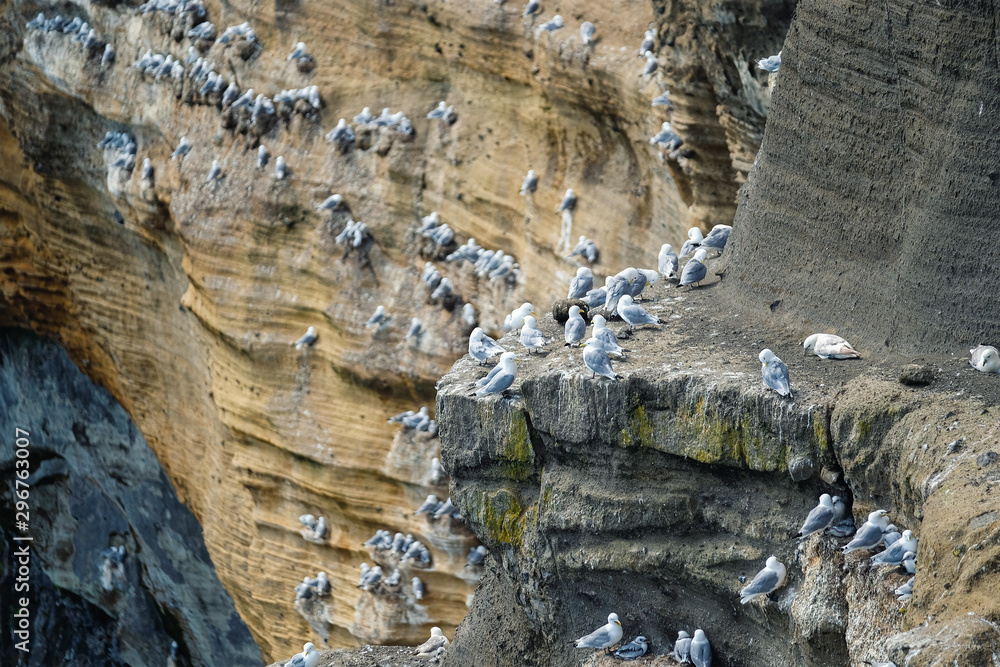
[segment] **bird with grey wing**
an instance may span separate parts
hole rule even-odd
[[[885,510],[875,510],[868,515],[868,519],[857,532],[852,540],[841,549],[845,553],[849,553],[856,550],[870,550],[882,542],[883,534],[889,525]]]
[[[596,338],[592,337],[586,341],[583,353],[583,357],[585,365],[593,374],[593,378],[599,375],[613,380],[617,379],[610,362],[610,359],[602,341]]]
[[[476,384],[481,387],[475,394],[480,396],[494,394],[502,394],[512,385],[516,374],[516,366],[514,362],[515,356],[514,352],[505,352],[501,357],[499,362],[495,368],[484,378]]]
[[[639,636],[615,651],[614,656],[619,659],[626,661],[632,661],[644,656],[648,649],[648,645],[645,636]]]
[[[705,264],[707,253],[704,249],[699,248],[695,253],[694,257],[686,263],[680,277],[679,286],[682,287],[693,284],[699,284],[704,280],[707,275],[707,268]]]
[[[570,283],[567,299],[579,299],[585,296],[593,287],[593,274],[590,268],[581,266],[577,269],[577,273]]]
[[[741,590],[740,595],[742,604],[746,604],[753,599],[766,596],[784,584],[786,577],[786,567],[773,556],[767,559],[765,567],[760,571],[748,585]]]
[[[690,648],[692,639],[688,632],[681,630],[678,634],[677,640],[676,640],[671,654],[675,661],[682,664],[686,664],[690,662]]]
[[[836,511],[832,498],[829,494],[822,494],[819,500],[819,504],[810,511],[798,534],[799,539],[804,538],[814,533],[822,531],[831,525],[837,518]]]
[[[628,323],[630,332],[634,327],[646,324],[659,324],[660,320],[646,311],[640,306],[634,304],[632,296],[628,294],[624,294],[620,299],[617,308],[617,313],[624,321]]]
[[[907,553],[917,553],[917,540],[913,535],[912,531],[908,530],[904,530],[900,539],[895,542],[884,551],[872,557],[871,561],[873,565],[898,565],[902,564]]]
[[[976,370],[986,373],[1000,373],[1000,352],[996,347],[985,345],[980,345],[970,350],[970,363]]]
[[[690,644],[690,658],[695,667],[711,667],[712,661],[711,647],[706,635],[701,628],[696,630],[695,635]]]
[[[762,376],[765,386],[776,391],[782,396],[793,398],[789,383],[789,379],[787,366],[769,349],[766,348],[759,353],[759,360],[762,364],[761,371]]]
[[[568,318],[565,324],[564,337],[566,346],[575,345],[585,338],[587,325],[581,314],[580,306],[573,305],[569,309]]]
[[[658,254],[658,269],[662,276],[666,279],[673,277],[677,274],[678,268],[678,259],[677,255],[672,248],[671,244],[663,244]]]
[[[612,612],[609,616],[607,624],[602,626],[594,631],[578,639],[574,643],[576,648],[591,648],[604,649],[607,653],[607,649],[617,644],[621,641],[623,634],[623,630],[617,614]]]
[[[803,351],[804,357],[811,354],[823,359],[832,359],[839,360],[860,358],[860,354],[843,338],[835,335],[818,333],[810,335],[803,343]]]

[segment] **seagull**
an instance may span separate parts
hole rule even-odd
[[[770,349],[766,348],[759,353],[759,359],[762,364],[761,371],[764,384],[768,387],[775,390],[782,396],[787,396],[793,398],[789,385],[788,370],[786,366]]]
[[[762,59],[757,62],[757,67],[771,73],[777,72],[779,70],[781,63],[781,50],[778,54]]]
[[[590,268],[581,266],[577,269],[577,273],[570,283],[567,299],[579,299],[586,295],[593,287],[593,274]]]
[[[750,584],[743,588],[740,593],[742,605],[758,597],[766,596],[784,584],[786,576],[786,567],[773,556],[767,559],[765,568],[756,575]]]
[[[581,24],[580,29],[580,34],[584,45],[589,45],[593,40],[595,33],[595,25],[588,21]]]
[[[265,167],[269,160],[270,156],[269,152],[265,145],[260,145],[258,150],[257,163],[257,168],[261,169]]]
[[[617,379],[611,365],[608,353],[605,349],[603,342],[595,337],[591,337],[586,341],[583,353],[583,359],[586,367],[594,374],[591,378],[596,378],[597,374],[609,378],[613,380]]]
[[[543,334],[536,326],[536,319],[530,315],[524,316],[524,321],[519,338],[521,345],[528,349],[529,353],[533,350],[541,349],[547,342]]]
[[[513,383],[516,372],[516,366],[514,362],[515,356],[514,352],[505,352],[494,370],[496,374],[476,392],[478,396],[501,393],[508,389]]]
[[[303,57],[306,53],[306,46],[303,42],[299,42],[294,46],[293,50],[286,59],[286,61],[297,60]]]
[[[688,238],[682,246],[680,256],[682,258],[692,252],[694,252],[704,239],[704,237],[701,231],[698,227],[691,227],[688,232]]]
[[[656,29],[652,27],[645,31],[643,40],[639,48],[639,56],[643,55],[647,52],[651,52],[655,46]]]
[[[411,321],[411,324],[404,339],[408,339],[416,337],[420,334],[422,327],[422,323],[418,318],[414,317]]]
[[[537,190],[538,178],[535,174],[534,170],[529,169],[521,187],[520,194],[524,196],[530,193],[533,193]]]
[[[634,660],[642,656],[647,652],[648,648],[647,642],[645,636],[639,636],[615,651],[614,656],[620,659],[627,661]]]
[[[700,283],[707,276],[707,268],[704,263],[708,253],[703,249],[698,249],[693,258],[686,263],[679,282],[679,286],[683,287],[692,284]]]
[[[705,236],[701,243],[701,247],[713,248],[722,251],[726,244],[733,228],[728,225],[719,224],[714,226],[707,236]]]
[[[798,534],[798,538],[804,538],[814,533],[824,530],[832,524],[836,519],[836,510],[830,494],[821,494],[818,505],[810,511]]]
[[[577,243],[567,256],[567,259],[578,255],[588,260],[586,261],[595,262],[597,254],[596,244],[585,236],[581,235]]]
[[[970,363],[976,370],[988,373],[1000,373],[1000,352],[996,347],[985,345],[980,345],[970,351],[971,356]]]
[[[911,574],[915,574],[916,558],[916,553],[911,551],[905,554],[903,559],[902,564],[906,571]]]
[[[434,109],[427,113],[426,118],[429,119],[443,119],[447,110],[447,104],[445,100],[441,100],[438,104]]]
[[[284,158],[283,156],[278,156],[275,163],[275,176],[278,180],[282,180],[287,176],[287,171]]]
[[[343,144],[347,144],[353,142],[355,138],[354,132],[347,124],[346,119],[341,118],[335,128],[325,135],[326,140],[331,143],[336,142]]]
[[[101,65],[103,65],[114,62],[116,53],[112,45],[109,42],[105,47],[101,60]]]
[[[882,538],[883,545],[888,549],[893,544],[902,538],[902,533],[898,531],[897,527],[894,525],[889,525],[884,532]]]
[[[240,92],[239,86],[233,80],[224,91],[221,102],[223,108],[229,107],[239,98]]]
[[[567,189],[562,200],[559,208],[557,212],[561,213],[566,210],[573,211],[577,203],[577,199],[573,189]]]
[[[476,327],[472,332],[469,339],[469,354],[481,364],[486,362],[489,358],[504,353],[504,349],[497,344],[495,340],[485,334],[481,327]]]
[[[440,502],[435,494],[430,494],[415,512],[415,515],[425,514],[430,514],[438,505]]]
[[[325,210],[332,210],[340,207],[343,203],[343,197],[339,194],[335,194],[328,197],[318,206],[318,210],[322,211]]]
[[[678,258],[676,254],[673,250],[671,244],[663,244],[658,255],[658,269],[665,279],[670,277],[676,274],[678,269]]]
[[[907,553],[917,553],[917,540],[913,535],[912,531],[904,530],[901,539],[894,543],[884,551],[872,557],[871,562],[876,565],[886,565],[884,564],[897,565],[902,564]]]
[[[629,293],[632,285],[640,278],[637,270],[631,267],[624,270],[612,278],[608,284],[606,298],[604,304],[604,309],[610,313],[615,313],[620,299],[624,295]]]
[[[672,107],[672,104],[669,99],[669,91],[664,91],[660,96],[654,97],[651,103],[651,106],[657,106]]]
[[[654,54],[650,51],[646,51],[642,54],[646,59],[646,63],[643,69],[643,76],[651,76],[658,68],[658,63]]]
[[[860,358],[860,354],[844,339],[838,336],[830,334],[812,334],[803,342],[803,350],[804,356],[812,354],[823,359],[834,359],[839,360]]]
[[[305,346],[312,346],[319,336],[313,326],[309,326],[306,333],[296,341],[293,344],[297,350],[301,350]]]
[[[416,600],[423,600],[426,594],[426,588],[423,582],[417,577],[413,577],[411,581],[411,588],[413,593]]]
[[[667,150],[672,151],[680,147],[683,143],[683,139],[673,130],[672,125],[668,122],[663,122],[660,130],[657,134],[650,138],[649,143],[651,144],[664,146]]]
[[[304,526],[310,530],[314,530],[316,523],[316,517],[311,514],[303,514],[305,515],[300,515],[299,520]]]
[[[543,31],[551,32],[557,30],[565,26],[563,19],[560,15],[555,15],[552,19],[542,24],[539,28]]]
[[[523,325],[525,316],[534,315],[534,309],[531,303],[526,302],[510,313],[505,320],[504,327],[505,332],[515,329],[520,329]]]
[[[569,316],[565,325],[564,334],[566,345],[574,345],[585,338],[587,325],[581,314],[579,306],[574,305],[569,308]]]
[[[690,657],[695,667],[711,667],[711,648],[708,639],[702,629],[697,629],[690,645]]]
[[[616,613],[611,613],[608,617],[608,623],[591,633],[580,638],[575,641],[575,648],[593,648],[606,649],[618,643],[622,639],[623,631],[619,619]]]
[[[440,628],[435,626],[431,630],[431,635],[429,639],[412,651],[412,655],[419,657],[430,657],[442,649],[446,648],[450,642],[444,635]]]
[[[470,549],[467,559],[467,566],[478,566],[482,565],[488,552],[485,546],[479,545],[478,547]]]
[[[221,172],[221,167],[218,160],[213,160],[212,166],[210,172],[206,181],[206,183],[210,183],[220,178]]]
[[[529,1],[525,8],[522,16],[526,17],[538,13],[540,8],[540,4],[539,0],[529,0]]]
[[[634,304],[632,296],[628,294],[623,294],[619,301],[616,311],[621,318],[629,324],[630,331],[636,326],[640,326],[644,324],[659,324],[660,320],[649,313],[640,306]]]
[[[379,305],[373,314],[365,324],[366,328],[378,328],[385,322],[387,318],[385,309],[383,305]]]
[[[889,524],[885,510],[875,510],[868,515],[868,519],[856,533],[853,539],[841,549],[845,553],[849,553],[856,550],[870,550],[879,544],[882,540],[883,533]]]
[[[177,147],[173,153],[171,157],[172,160],[185,155],[191,150],[191,146],[187,138],[182,136]]]
[[[153,169],[150,158],[145,158],[143,164],[141,175],[141,180],[146,181],[151,181],[153,178],[154,169]]]
[[[903,602],[911,599],[915,577],[911,577],[906,583],[895,589],[894,593],[898,596],[898,601]]]
[[[320,661],[320,656],[313,643],[307,642],[303,647],[303,651],[290,659],[285,665],[285,667],[316,667]]]
[[[469,326],[473,326],[476,322],[476,315],[475,310],[471,303],[464,303],[462,311],[462,318]]]
[[[689,634],[685,631],[681,630],[678,634],[677,640],[675,642],[672,654],[675,661],[682,664],[690,662],[690,647],[692,641]]]
[[[598,339],[609,356],[615,356],[619,358],[624,358],[624,350],[619,346],[617,338],[611,329],[606,326],[606,322],[605,317],[599,314],[594,316],[593,321],[593,325],[592,337]]]

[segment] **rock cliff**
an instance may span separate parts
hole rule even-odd
[[[472,303],[478,324],[495,331],[508,308],[526,299],[545,302],[578,265],[563,255],[580,234],[593,239],[599,250],[596,273],[610,273],[690,226],[731,219],[736,192],[761,139],[769,93],[765,78],[746,63],[780,47],[793,3],[607,2],[547,5],[541,17],[522,17],[522,7],[485,0],[458,2],[200,3],[72,3],[57,5],[6,1],[0,8],[0,325],[25,328],[58,341],[81,369],[113,395],[137,425],[183,501],[201,524],[216,572],[265,657],[287,656],[308,637],[335,647],[367,642],[415,642],[435,623],[450,633],[465,615],[476,577],[464,569],[464,555],[476,539],[459,527],[442,533],[412,512],[428,493],[448,494],[431,483],[427,463],[439,452],[436,439],[401,437],[386,417],[434,401],[433,384],[463,351],[469,327],[460,316],[462,303]],[[415,534],[431,546],[435,559],[426,601],[384,601],[355,589],[359,564],[374,557],[361,543],[379,528]],[[513,256],[521,268],[515,281],[489,280],[441,259],[453,246],[438,248],[416,233],[421,218],[434,210],[456,233],[455,245],[474,237],[481,246]],[[357,143],[345,151],[323,139],[341,117],[350,120],[365,107],[405,112],[413,134],[353,124]],[[275,112],[235,111],[207,81],[210,66],[219,81],[269,96]],[[293,585],[323,569],[334,584],[330,599],[295,610]],[[429,260],[454,284],[452,297],[433,300],[417,276]],[[670,117],[687,145],[667,155],[648,140]],[[297,517],[305,513],[326,517],[330,534],[320,545],[303,539]],[[660,69],[644,78],[637,46],[652,23]],[[359,252],[347,251],[335,240],[352,218],[371,230]],[[393,319],[374,334],[363,326],[377,304],[384,304]],[[91,25],[94,34],[50,30],[57,15]],[[423,118],[442,98],[457,111],[453,124]],[[576,189],[580,203],[568,219],[555,213],[566,188]],[[321,101],[279,101],[280,91],[312,87]],[[529,167],[539,175],[538,191],[522,199],[518,188]],[[561,11],[568,27],[553,33],[539,32],[540,22]],[[246,21],[256,33],[219,42],[227,27]],[[576,29],[586,19],[598,26],[595,43],[584,45]],[[311,325],[319,341],[299,353],[291,345]],[[297,41],[305,42],[312,61],[292,62],[285,58]],[[403,338],[412,317],[421,318],[425,332],[415,340]],[[317,212],[317,205],[338,192],[347,207]],[[132,68],[148,52],[167,68]],[[649,104],[670,89],[674,112]],[[121,133],[121,146],[97,147],[107,132]],[[273,156],[263,171],[255,166],[259,144]],[[186,156],[170,159],[183,136],[193,148]],[[278,155],[288,164],[287,178],[273,177]],[[222,178],[205,182],[216,159]],[[211,22],[217,41],[201,37]]]

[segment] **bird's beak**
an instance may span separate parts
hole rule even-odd
[[[617,620],[613,622],[616,625],[621,626],[621,624],[619,620]]]

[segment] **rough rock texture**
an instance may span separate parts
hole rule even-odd
[[[6,435],[0,443],[0,468],[9,480],[0,499],[0,510],[5,514],[1,581],[6,619],[21,607],[12,600],[27,595],[32,628],[28,654],[16,650],[8,627],[4,629],[3,664],[41,666],[66,662],[76,665],[164,665],[172,642],[177,640],[184,665],[260,665],[260,652],[215,573],[196,518],[179,500],[154,455],[121,406],[107,392],[89,381],[58,346],[23,332],[0,331],[0,429]],[[29,465],[27,531],[14,530],[15,429],[27,430]],[[32,561],[27,591],[15,592],[14,550],[29,545]],[[126,551],[120,568],[103,559],[101,551],[122,545]],[[13,536],[30,536],[32,542],[14,542]]]
[[[433,384],[464,349],[468,326],[459,319],[460,301],[473,302],[481,325],[494,331],[509,308],[524,300],[548,301],[577,267],[562,247],[584,233],[601,250],[597,273],[612,272],[683,234],[685,227],[729,218],[739,175],[747,169],[763,128],[767,79],[737,63],[767,54],[780,43],[790,17],[790,2],[751,3],[719,13],[700,2],[546,3],[545,17],[562,12],[568,28],[544,35],[516,3],[448,2],[206,3],[207,19],[223,27],[250,20],[263,46],[193,44],[185,35],[192,18],[140,13],[133,3],[29,3],[0,2],[0,324],[28,328],[60,342],[75,362],[124,406],[204,530],[205,542],[219,575],[266,658],[290,654],[308,637],[339,647],[365,642],[416,642],[436,623],[450,633],[464,616],[475,579],[463,566],[472,537],[461,529],[443,535],[412,511],[431,491],[427,463],[439,450],[435,439],[402,440],[384,418],[434,401]],[[315,84],[323,100],[321,110],[303,107],[256,131],[230,112],[221,113],[218,93],[199,98],[191,80],[156,79],[128,66],[148,50],[182,59],[194,45],[228,78],[264,94]],[[355,589],[359,564],[373,558],[360,544],[378,528],[413,533],[430,544],[436,559],[424,603],[382,604]],[[515,286],[476,278],[467,266],[444,265],[442,251],[413,233],[420,218],[434,210],[465,239],[512,254],[522,269]],[[322,139],[341,116],[349,119],[365,107],[405,111],[417,130],[410,140],[387,130],[358,131],[358,146],[343,155]],[[39,12],[82,17],[118,52],[110,67],[67,35],[25,30],[25,22]],[[684,154],[663,157],[647,140],[669,116],[649,101],[673,86],[679,132],[691,134]],[[304,618],[293,607],[293,584],[327,570],[334,595]],[[109,154],[94,147],[107,131],[127,131],[138,146],[133,174],[104,165]],[[433,303],[416,277],[428,259],[456,284],[457,302]],[[363,253],[346,253],[333,239],[350,217],[366,222],[374,237]],[[649,23],[659,24],[660,72],[646,80],[636,50]],[[286,159],[291,175],[281,182],[253,167],[258,142]],[[321,545],[303,540],[296,517],[306,512],[327,517],[331,536]],[[316,69],[298,68],[284,58],[298,40],[306,41]],[[453,126],[423,117],[442,98],[458,109]],[[362,326],[379,302],[393,315],[389,325],[374,334]],[[569,186],[580,196],[570,225],[554,213]],[[343,195],[349,209],[320,215],[314,207],[334,191]],[[317,345],[300,353],[289,346],[311,324],[320,332]],[[517,193],[528,167],[540,175],[538,191],[525,199]],[[596,23],[598,40],[584,47],[576,29],[584,19]],[[413,343],[402,337],[411,317],[421,317],[426,332]],[[184,159],[168,159],[182,135],[194,146]],[[218,185],[204,183],[214,158],[223,166]],[[139,176],[146,156],[155,170],[151,183]]]
[[[917,354],[933,351],[963,354],[977,343],[1000,340],[1000,320],[996,316],[1000,278],[1000,245],[984,240],[999,238],[1000,171],[995,158],[1000,147],[1000,109],[995,31],[998,9],[990,3],[855,2],[851,0],[810,0],[800,3],[787,40],[757,166],[742,193],[727,273],[745,305],[780,300],[789,317],[820,329],[835,328],[869,350]]]
[[[837,363],[801,356],[801,330],[783,325],[779,314],[755,318],[728,302],[720,284],[684,293],[653,286],[649,310],[670,324],[642,329],[623,342],[630,359],[614,364],[621,381],[593,380],[577,352],[553,344],[546,355],[523,355],[510,399],[472,397],[472,382],[485,372],[464,358],[442,382],[438,396],[443,452],[452,480],[452,496],[491,554],[490,570],[444,664],[467,665],[473,656],[491,656],[484,664],[603,664],[609,661],[566,648],[565,643],[600,625],[611,610],[620,615],[627,637],[645,634],[657,654],[668,650],[678,630],[706,629],[720,665],[860,665],[885,659],[908,665],[987,664],[999,649],[1000,521],[994,496],[1000,472],[976,463],[1000,438],[1000,381],[972,369],[964,358],[929,357],[943,379],[925,388],[907,388],[896,381],[899,359]],[[912,529],[920,540],[914,600],[901,608],[891,591],[908,579],[898,567],[869,567],[867,553],[841,554],[837,548],[848,540],[819,535],[797,543],[794,534],[822,491],[842,496],[861,522],[872,509],[886,508],[897,527]],[[789,580],[768,603],[737,604],[742,577],[751,577],[775,554],[789,569]],[[762,387],[757,354],[764,340],[790,365],[794,402]],[[542,330],[557,339],[560,328],[547,318]],[[529,628],[526,637],[511,636],[505,628]],[[511,335],[501,342],[511,350],[519,345]]]

